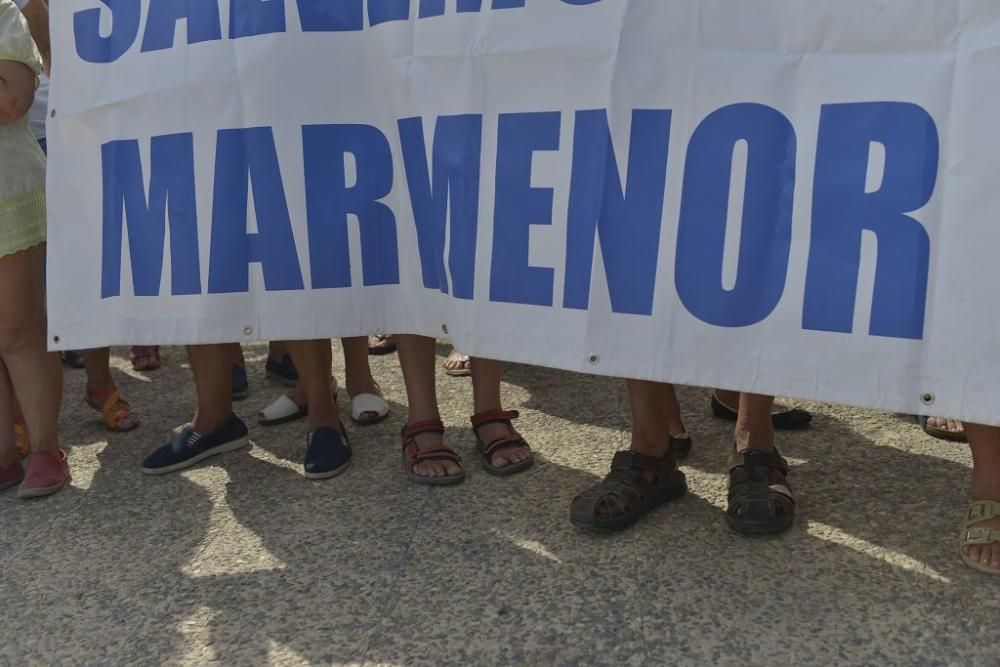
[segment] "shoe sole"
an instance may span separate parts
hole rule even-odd
[[[213,456],[240,449],[250,445],[250,439],[245,436],[240,439],[221,444],[194,457],[184,462],[165,467],[152,469],[144,467],[141,469],[144,474],[151,475],[162,475],[192,467],[202,461]]]
[[[333,471],[318,473],[303,472],[305,477],[310,480],[322,480],[331,478],[339,475],[346,471],[350,466],[350,461],[349,461]]]
[[[52,495],[58,492],[67,486],[71,481],[71,477],[67,476],[60,484],[52,486],[27,490],[18,489],[17,498],[26,499],[39,498]]]

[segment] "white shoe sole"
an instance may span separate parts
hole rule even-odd
[[[217,446],[181,463],[170,466],[152,469],[143,467],[142,472],[148,475],[164,475],[191,467],[204,460],[213,456],[247,447],[251,444],[248,435],[242,438],[218,445]]]

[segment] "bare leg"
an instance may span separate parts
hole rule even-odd
[[[12,385],[20,403],[31,438],[32,451],[57,453],[58,449],[58,418],[62,395],[62,370],[58,354],[46,351],[47,338],[42,281],[44,270],[44,245],[39,245],[24,251],[0,259],[0,356],[6,366]]]
[[[968,437],[973,457],[972,492],[973,500],[988,500],[1000,503],[1000,428],[967,423],[964,428]],[[966,555],[984,565],[1000,572],[1000,543],[990,545],[972,545],[965,547]],[[974,525],[1000,531],[1000,516]]]
[[[502,410],[501,383],[504,367],[502,362],[475,357],[474,363],[471,364],[474,402],[474,413],[479,414],[490,411]],[[491,464],[495,467],[503,467],[525,460],[532,455],[529,447],[511,447],[496,452],[491,458]],[[480,438],[487,444],[509,436],[511,432],[507,425],[502,423],[484,424],[479,430]]]
[[[0,468],[5,468],[15,463],[19,458],[15,443],[14,427],[15,417],[15,399],[12,386],[5,365],[0,361]]]
[[[342,339],[343,352],[345,363],[345,380],[347,393],[351,398],[366,393],[381,395],[381,389],[373,377],[371,371],[368,348],[368,337],[350,337]],[[378,418],[378,414],[370,411],[360,414],[361,420]]]
[[[435,369],[435,339],[427,337],[410,335],[396,335],[395,339],[397,344],[399,359],[405,382],[409,406],[408,424],[425,421],[440,419],[436,394]],[[456,475],[461,472],[461,467],[450,461],[428,461],[417,464],[413,471],[416,475],[429,476],[445,476]],[[443,445],[443,439],[438,435],[431,432],[417,436],[417,445],[419,450],[436,449]]]
[[[299,387],[309,408],[308,419],[310,433],[320,427],[328,427],[341,432],[340,420],[333,395],[331,382],[332,364],[332,352],[329,339],[320,339],[307,341],[288,341],[287,346],[299,375]]]
[[[672,384],[637,380],[627,380],[632,419],[632,438],[630,450],[657,458],[662,457],[666,452],[671,434],[680,435],[672,432],[672,422],[680,422],[679,404]]]
[[[736,451],[741,452],[748,449],[771,450],[774,445],[774,432],[771,417],[771,411],[775,397],[744,393],[740,394],[739,411],[735,432],[736,442]]]
[[[231,393],[231,368],[235,354],[232,344],[188,346],[188,355],[194,375],[197,394],[197,410],[193,424],[195,431],[202,434],[210,433],[223,425],[233,413]]]
[[[280,362],[288,352],[288,346],[286,342],[282,341],[271,341],[269,344],[269,355],[271,359]]]
[[[101,410],[106,402],[112,395],[116,388],[110,369],[110,348],[105,347],[89,351],[84,354],[84,360],[87,376],[87,385],[86,392],[88,402],[96,409]],[[138,425],[139,421],[136,415],[131,412],[127,402],[120,400],[117,407],[120,415],[109,428],[119,431],[125,431],[130,430]]]

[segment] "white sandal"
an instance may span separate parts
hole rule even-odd
[[[351,417],[354,422],[362,426],[368,426],[376,424],[386,419],[389,413],[389,406],[383,397],[376,394],[368,393],[363,393],[351,398]],[[366,413],[375,413],[376,417],[365,419],[360,418]]]
[[[262,426],[275,426],[299,419],[308,415],[308,406],[300,406],[287,395],[282,394],[258,414],[258,423]]]

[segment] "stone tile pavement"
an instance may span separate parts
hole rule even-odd
[[[398,468],[398,433],[404,418],[404,391],[395,357],[373,358],[373,366],[394,411],[391,420],[369,429],[351,428],[356,455],[350,471],[330,481],[308,482],[300,474],[304,424],[252,430],[255,446],[175,476],[148,479],[138,469],[143,456],[190,416],[189,372],[181,349],[168,349],[162,371],[134,374],[120,355],[115,362],[124,391],[145,420],[138,432],[108,436],[82,400],[84,374],[68,371],[63,427],[75,477],[73,487],[50,499],[30,503],[0,494],[0,665],[230,664],[235,665],[1000,665],[1000,582],[963,568],[957,556],[957,526],[965,509],[970,460],[966,446],[934,441],[897,415],[817,404],[814,429],[779,436],[800,501],[799,522],[790,535],[750,540],[729,533],[723,520],[726,458],[731,426],[711,418],[704,389],[681,390],[686,422],[696,441],[686,468],[692,492],[621,536],[595,537],[576,531],[566,519],[573,496],[603,476],[613,452],[627,446],[627,401],[621,381],[521,366],[510,367],[505,383],[508,406],[523,411],[519,425],[544,459],[528,474],[506,480],[492,478],[479,468],[466,418],[471,402],[468,380],[439,377],[440,396],[450,441],[467,458],[470,479],[458,488],[432,489],[410,485]],[[247,347],[253,394],[236,408],[248,421],[282,389],[263,378],[264,346]]]

